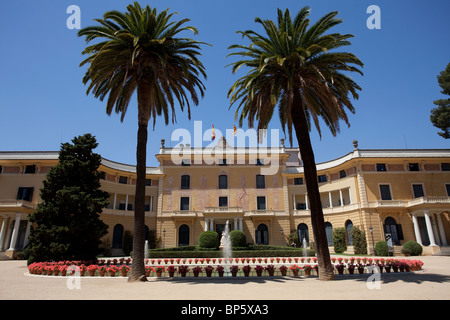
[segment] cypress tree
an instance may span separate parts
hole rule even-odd
[[[99,247],[101,237],[107,233],[108,226],[100,220],[99,215],[108,204],[109,194],[100,189],[101,172],[97,171],[101,162],[101,156],[91,151],[98,146],[95,137],[89,134],[76,137],[72,140],[73,144],[63,142],[59,154],[59,163],[49,171],[41,189],[41,196],[42,202],[38,204],[36,211],[28,217],[34,226],[30,229],[29,244],[26,251],[28,257],[28,263],[39,261],[82,260],[93,260],[100,251]]]

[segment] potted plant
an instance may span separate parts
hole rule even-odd
[[[224,271],[224,267],[220,265],[218,265],[216,269],[216,270],[218,273],[219,277],[223,277]]]
[[[282,276],[286,276],[287,272],[287,269],[289,269],[285,266],[283,265],[279,267],[280,271]]]
[[[198,277],[200,272],[202,272],[202,267],[198,266],[197,266],[193,268],[194,277]]]
[[[316,264],[312,266],[312,268],[317,274],[318,276],[319,274],[319,269],[318,264]]]
[[[265,269],[268,271],[269,276],[274,276],[274,271],[275,269],[273,265],[267,265]]]
[[[49,274],[53,273],[53,275],[58,276],[59,272],[60,272],[59,267],[60,266],[55,266],[51,267],[48,268],[51,268],[48,273]]]
[[[86,271],[86,266],[83,264],[81,264],[79,268],[80,268],[80,276],[84,276]]]
[[[89,274],[89,276],[95,276],[95,273],[98,267],[97,265],[90,265],[86,268]]]
[[[179,273],[180,273],[182,277],[186,277],[186,273],[189,271],[189,267],[185,265],[183,265],[179,267]]]
[[[291,265],[290,268],[291,271],[293,272],[294,276],[298,276],[298,275],[300,268],[298,265]]]
[[[247,277],[248,277],[251,269],[252,268],[248,265],[244,266],[243,265],[242,269],[244,273],[244,276]]]
[[[98,270],[99,270],[99,274],[100,276],[104,276],[106,272],[106,267],[104,266],[100,266]]]
[[[169,277],[174,277],[174,273],[176,272],[176,268],[172,265],[168,267],[167,270],[169,274]]]
[[[303,266],[303,270],[305,271],[305,275],[308,276],[310,276],[310,271],[311,273],[312,266],[308,264],[308,265]]]
[[[236,265],[234,265],[230,267],[230,270],[233,277],[236,277],[237,275],[237,271],[238,273],[239,267]]]
[[[352,264],[348,264],[347,267],[349,271],[349,274],[354,274],[354,270],[356,266],[355,265],[351,263]]]
[[[364,272],[365,266],[362,264],[358,264],[358,270],[359,274],[363,274]]]
[[[338,273],[342,275],[344,271],[345,265],[341,263],[337,264],[336,263],[335,267],[338,272]]]
[[[107,271],[111,277],[114,277],[117,271],[117,268],[114,266],[109,266],[107,269]]]
[[[207,276],[207,277],[211,277],[213,269],[215,269],[210,265],[209,265],[205,267],[205,272]]]
[[[162,275],[163,270],[164,272],[164,267],[162,266],[155,266],[153,269],[153,270],[156,274],[157,277],[161,277]]]
[[[145,266],[145,273],[146,277],[149,277],[150,275],[150,273],[152,269],[150,266]]]

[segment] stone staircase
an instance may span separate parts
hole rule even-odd
[[[0,251],[0,261],[3,260],[11,260],[11,258],[7,256],[5,252],[4,251]]]
[[[450,246],[441,246],[440,249],[440,251],[433,254],[433,256],[450,256]]]

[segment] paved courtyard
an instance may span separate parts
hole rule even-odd
[[[367,274],[337,276],[336,281],[330,282],[319,281],[316,276],[308,277],[267,277],[259,278],[255,277],[234,279],[178,278],[163,280],[152,278],[147,283],[128,283],[126,278],[100,278],[82,277],[77,284],[72,278],[66,277],[32,276],[28,274],[25,261],[0,261],[0,300],[7,300],[90,300],[94,299],[107,300],[118,299],[149,300],[326,300],[379,300],[403,299],[410,300],[446,300],[450,299],[450,256],[426,256],[417,258],[424,262],[423,271],[408,273],[399,273],[381,274],[379,278]]]

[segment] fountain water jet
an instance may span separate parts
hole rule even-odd
[[[306,257],[307,255],[307,243],[306,238],[303,238],[302,246],[303,250],[303,256]]]
[[[232,250],[231,246],[230,231],[229,222],[227,219],[226,223],[225,228],[222,234],[220,245],[220,249],[222,252],[223,257],[225,260],[225,266],[224,270],[227,277],[230,273],[229,266],[230,268],[229,258],[233,257],[232,256]]]

